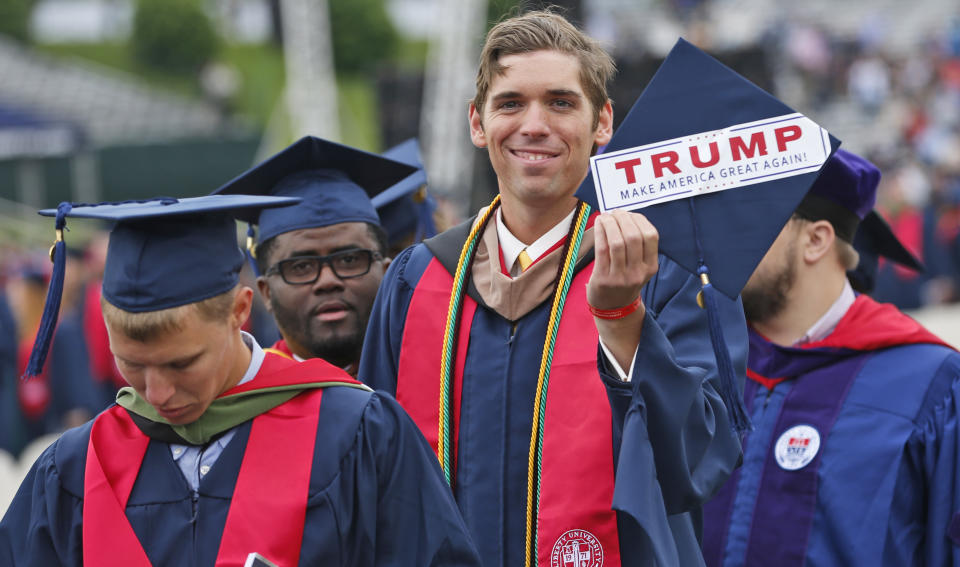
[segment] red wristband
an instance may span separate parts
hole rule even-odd
[[[596,308],[588,303],[588,307],[591,313],[596,317],[609,320],[621,319],[634,312],[642,305],[642,299],[640,295],[631,303],[621,308],[606,310]]]

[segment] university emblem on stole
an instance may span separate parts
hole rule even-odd
[[[603,567],[603,549],[598,539],[591,533],[585,530],[575,529],[566,532],[559,537],[552,549],[550,567]]]
[[[809,425],[796,425],[783,432],[777,440],[774,449],[776,461],[781,468],[789,471],[798,470],[804,467],[814,459],[820,447],[820,434],[815,428]]]

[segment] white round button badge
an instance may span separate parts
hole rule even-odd
[[[819,432],[813,427],[809,425],[797,425],[788,429],[781,434],[776,443],[774,449],[776,461],[781,468],[792,471],[801,469],[810,463],[818,453],[821,441]]]

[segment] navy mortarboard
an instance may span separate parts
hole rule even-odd
[[[416,168],[381,156],[311,136],[307,136],[215,190],[213,194],[234,194],[291,196],[300,197],[303,201],[297,206],[241,215],[240,219],[259,226],[258,242],[262,243],[280,234],[300,229],[321,227],[347,222],[367,222],[379,225],[380,219],[369,199],[416,172]],[[248,243],[248,248],[252,247],[252,239]]]
[[[723,382],[722,393],[737,428],[748,428],[748,418],[741,406],[725,344],[712,304],[713,287],[734,299],[812,184],[839,142],[819,126],[681,38],[674,47],[605,148],[605,153],[591,158],[591,171],[576,195],[603,211],[618,209],[640,210],[660,232],[660,250],[686,269],[701,276],[713,343]]]
[[[44,313],[26,374],[33,377],[41,371],[56,322],[63,282],[66,249],[63,237],[66,217],[97,219],[115,223],[110,238],[102,288],[104,299],[124,311],[135,312],[156,311],[199,301],[227,291],[237,283],[244,256],[237,246],[236,224],[233,217],[272,207],[285,206],[298,202],[297,198],[229,195],[197,197],[184,199],[164,198],[121,203],[83,204],[61,203],[58,208],[39,211],[42,216],[56,216],[57,241],[51,251],[54,267]]]
[[[387,233],[390,247],[394,248],[410,237],[413,243],[434,236],[437,232],[432,216],[437,204],[427,191],[427,176],[421,160],[419,145],[415,137],[385,151],[382,156],[402,162],[417,168],[415,172],[381,193],[373,197],[372,201],[378,212],[382,226]]]

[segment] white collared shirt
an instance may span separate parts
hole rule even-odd
[[[514,236],[506,226],[502,219],[502,209],[498,208],[496,214],[496,227],[500,249],[503,255],[504,265],[512,276],[519,275],[519,269],[515,264],[520,252],[526,249],[531,260],[535,261],[568,234],[576,208],[569,213],[565,218],[530,245],[525,244]],[[629,382],[633,373],[636,356],[636,350],[632,359],[629,373],[625,372],[601,339],[599,343],[609,365],[617,374],[622,381]]]
[[[223,451],[235,435],[236,427],[228,431],[206,446],[199,446],[170,443],[169,446],[174,460],[177,464],[186,480],[194,492],[198,491],[200,480],[207,475]],[[253,380],[260,369],[266,354],[256,341],[253,336],[241,330],[241,335],[244,342],[251,351],[251,360],[245,373],[237,385],[243,384]]]
[[[535,261],[567,235],[576,209],[575,207],[566,217],[531,244],[525,244],[514,236],[505,225],[502,218],[502,208],[498,208],[496,212],[496,225],[499,243],[503,255],[504,267],[512,276],[518,276],[520,271],[516,265],[516,259],[525,248],[531,261]]]
[[[820,319],[816,321],[798,341],[793,346],[800,346],[804,344],[820,341],[824,339],[832,333],[848,310],[856,300],[856,296],[849,281],[845,279],[843,288],[840,295],[837,299]]]

